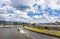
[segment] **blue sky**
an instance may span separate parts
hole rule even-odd
[[[60,1],[58,0],[0,0],[0,20],[13,21],[22,22],[35,23],[41,23],[54,22],[59,21],[60,23]]]

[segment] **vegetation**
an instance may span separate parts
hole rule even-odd
[[[23,27],[28,26],[26,24],[22,24]]]
[[[51,30],[41,29],[34,28],[28,27],[27,26],[23,28],[26,28],[24,29],[30,30],[36,32],[47,34],[51,35],[60,36],[60,31]]]

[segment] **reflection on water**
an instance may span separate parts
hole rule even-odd
[[[0,28],[0,39],[15,39],[17,37],[18,33],[17,29],[15,28]]]

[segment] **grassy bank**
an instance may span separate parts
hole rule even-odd
[[[35,32],[47,34],[51,35],[58,36],[60,37],[60,31],[50,30],[41,29],[33,28],[25,26],[26,27],[22,27],[28,30],[34,31]]]

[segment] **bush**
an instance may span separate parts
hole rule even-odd
[[[23,27],[27,25],[26,24],[22,24]]]

